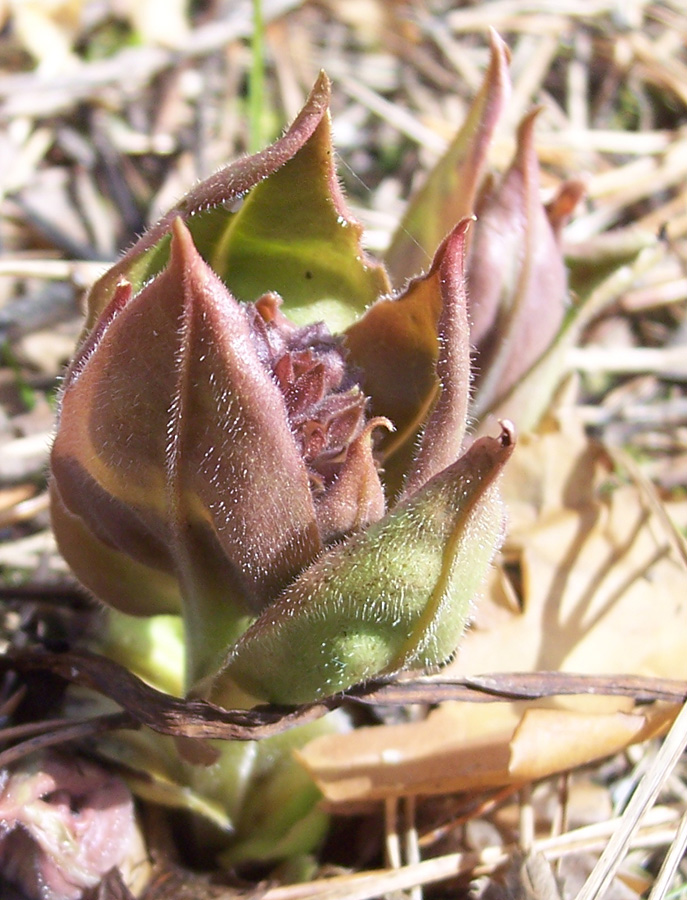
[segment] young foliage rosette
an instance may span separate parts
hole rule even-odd
[[[393,296],[385,269],[367,257],[360,244],[360,228],[347,212],[335,177],[328,111],[329,85],[322,75],[293,127],[267,151],[239,161],[197,187],[96,284],[89,295],[87,330],[65,379],[52,462],[52,507],[55,532],[63,553],[83,583],[112,607],[133,615],[180,614],[184,619],[188,659],[186,687],[227,705],[237,702],[236,688],[257,699],[292,705],[327,696],[375,676],[445,663],[456,648],[473,597],[503,532],[503,511],[496,490],[497,478],[513,446],[510,428],[463,449],[468,405],[470,354],[464,263],[469,219],[462,219],[441,243],[428,270]]]
[[[499,476],[513,448],[513,427],[505,421],[498,436],[466,437],[468,417],[508,417],[527,428],[541,415],[560,374],[560,365],[548,358],[566,315],[567,290],[560,229],[579,194],[579,185],[565,185],[546,209],[541,203],[531,115],[522,123],[512,167],[497,181],[487,174],[487,151],[509,93],[507,48],[492,34],[490,66],[465,123],[407,212],[382,265],[367,256],[336,179],[328,109],[330,84],[322,74],[293,126],[267,150],[235,162],[196,187],[138,241],[90,290],[85,331],[64,382],[51,468],[52,516],[59,547],[83,584],[115,611],[101,647],[164,690],[201,696],[227,707],[311,702],[377,676],[441,665],[453,656],[478,587],[504,532],[504,514],[498,491]],[[322,729],[343,727],[329,718],[258,744],[224,744],[219,762],[208,769],[179,760],[173,742],[145,732],[129,736],[115,753],[133,767],[156,759],[157,784],[140,783],[145,795],[169,803],[170,782],[192,784],[194,809],[236,838],[229,860],[282,858],[314,846],[324,829],[315,791],[290,751]],[[184,675],[171,660],[184,660]]]

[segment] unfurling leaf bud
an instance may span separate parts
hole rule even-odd
[[[266,700],[288,705],[316,700],[378,676],[442,665],[455,653],[473,600],[505,528],[497,481],[515,443],[513,428],[504,423],[500,437],[466,441],[470,390],[471,343],[466,263],[476,198],[494,128],[508,96],[507,50],[494,34],[489,71],[465,127],[409,215],[406,234],[394,241],[391,254],[398,291],[393,293],[386,269],[366,256],[359,225],[347,211],[334,171],[328,109],[329,83],[322,75],[292,127],[270,148],[227,167],[197,186],[138,241],[90,290],[85,332],[66,376],[52,456],[51,497],[55,538],[83,585],[122,614],[151,617],[164,613],[183,623],[185,672],[156,679],[151,666],[137,663],[136,670],[154,683],[232,707]],[[170,777],[187,781],[211,801],[194,809],[222,808],[236,830],[235,859],[277,857],[312,846],[323,823],[286,744],[274,738],[262,744],[224,745],[208,770],[189,760]],[[120,658],[114,629],[100,647]],[[262,821],[256,811],[270,819],[270,828],[257,836],[251,823]],[[321,728],[341,728],[341,718],[326,717]],[[293,805],[286,797],[301,780]],[[161,758],[175,757],[168,741]]]

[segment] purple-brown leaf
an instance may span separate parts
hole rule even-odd
[[[563,321],[568,297],[566,270],[559,242],[540,198],[539,167],[534,144],[535,111],[524,119],[519,129],[517,151],[514,161],[500,184],[481,198],[477,208],[477,222],[469,252],[467,268],[467,287],[470,300],[471,338],[477,349],[476,397],[471,412],[480,418],[499,402],[551,344]],[[509,415],[517,420],[517,410],[509,410]]]

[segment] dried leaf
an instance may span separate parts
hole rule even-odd
[[[574,421],[546,433],[524,437],[508,468],[502,487],[510,513],[510,528],[504,552],[505,567],[491,577],[489,593],[479,604],[473,626],[465,637],[459,655],[446,674],[459,676],[477,672],[556,670],[571,672],[639,674],[682,679],[687,675],[683,636],[687,623],[687,608],[683,602],[685,570],[672,551],[670,537],[637,488],[613,474],[610,460],[600,445],[588,441]],[[517,609],[505,599],[504,584],[509,572],[516,576]]]
[[[533,709],[522,703],[489,706],[446,703],[430,713],[425,721],[394,726],[359,728],[349,734],[318,738],[297,753],[323,793],[328,807],[340,811],[386,797],[453,793],[521,783],[547,776],[625,749],[628,745],[663,732],[677,713],[677,706],[629,713],[615,712],[590,715],[562,709]]]
[[[72,683],[95,690],[114,701],[131,715],[129,727],[136,728],[145,725],[162,734],[192,738],[249,741],[271,736],[320,717],[336,706],[337,702],[308,704],[294,710],[281,707],[270,707],[252,710],[226,710],[203,700],[177,698],[149,686],[123,666],[105,657],[85,651],[58,653],[10,650],[0,657],[0,671],[16,670],[24,672],[47,671],[59,676]],[[120,722],[117,727],[125,727],[125,723]]]

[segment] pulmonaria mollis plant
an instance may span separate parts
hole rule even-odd
[[[467,419],[495,412],[528,427],[545,407],[558,375],[546,356],[564,318],[568,290],[558,234],[580,188],[566,184],[547,209],[541,204],[531,116],[521,125],[514,163],[499,181],[487,177],[487,150],[509,92],[506,46],[493,34],[490,66],[464,126],[415,199],[392,242],[384,267],[361,249],[361,230],[346,209],[334,171],[326,76],[320,77],[300,115],[282,138],[262,153],[235,162],[195,188],[95,284],[89,295],[86,328],[64,383],[51,464],[52,517],[59,547],[84,585],[118,612],[104,649],[121,660],[136,656],[136,670],[163,689],[205,697],[225,707],[310,702],[376,676],[442,665],[457,647],[473,599],[504,530],[497,480],[513,448],[513,428],[505,423],[496,437],[466,438]],[[179,761],[169,740],[148,734],[136,758],[146,766],[158,750],[168,779],[189,783],[224,809],[219,817],[236,838],[231,859],[276,859],[313,846],[322,832],[315,791],[290,756],[291,748],[314,734],[305,725],[293,739],[282,735],[256,745],[224,744],[218,766],[205,769]],[[154,631],[134,630],[132,615],[183,626],[185,675],[154,662]],[[314,724],[339,729],[341,717]]]
[[[514,162],[498,182],[485,175],[489,143],[510,91],[507,47],[492,33],[490,69],[463,127],[405,215],[383,266],[367,257],[336,180],[328,114],[329,84],[321,75],[297,121],[274,146],[223,169],[195,188],[92,287],[84,336],[66,377],[52,459],[52,513],[59,546],[83,584],[116,609],[142,617],[169,612],[183,617],[186,639],[186,689],[228,706],[266,700],[289,704],[314,700],[378,675],[443,664],[454,653],[473,597],[503,532],[503,515],[495,484],[514,443],[510,428],[471,443],[465,436],[467,418],[495,412],[527,427],[540,414],[557,380],[556,366],[538,367],[564,320],[567,292],[559,229],[581,193],[579,184],[566,184],[546,209],[539,198],[539,171],[533,144],[533,114],[520,126]],[[471,337],[477,352],[476,376],[471,386]]]
[[[288,134],[268,150],[239,162],[198,187],[96,284],[90,295],[88,330],[66,377],[52,459],[52,507],[55,532],[62,551],[83,583],[108,604],[135,616],[178,612],[185,622],[188,662],[186,687],[227,705],[236,702],[236,686],[254,698],[284,703],[308,702],[378,675],[444,663],[456,648],[471,602],[503,532],[503,513],[495,482],[514,444],[509,427],[462,450],[468,405],[470,348],[464,271],[466,219],[442,242],[428,271],[392,298],[385,270],[367,258],[359,245],[359,229],[344,207],[334,175],[328,121],[328,83],[323,76]]]

